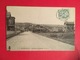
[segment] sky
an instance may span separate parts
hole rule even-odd
[[[70,16],[68,20],[67,21],[71,22],[75,22],[75,8],[73,7],[37,7],[23,6],[7,6],[7,11],[10,12],[11,12],[11,16],[14,16],[15,18],[15,22],[22,22],[22,23],[26,22],[38,24],[49,24],[62,25],[64,24],[64,21],[57,18],[56,15],[58,10],[61,9],[68,9],[69,11]]]

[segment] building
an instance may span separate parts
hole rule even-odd
[[[10,12],[6,11],[7,12],[6,15],[6,27],[7,31],[15,31],[15,17],[12,17]]]
[[[74,22],[65,22],[64,24],[65,28],[65,31],[68,32],[74,32]]]

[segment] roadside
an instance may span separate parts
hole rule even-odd
[[[66,51],[73,51],[74,50],[74,46],[69,44],[58,41],[57,40],[46,37],[42,36],[38,34],[33,33],[28,31],[28,33],[26,30],[25,32],[18,34],[20,35],[14,36],[14,37],[9,39],[8,41],[7,39],[7,50],[14,51],[41,51],[46,50],[51,51],[55,50],[53,51],[61,51],[59,50],[63,51],[65,50]]]
[[[8,39],[17,35],[21,33],[21,31],[7,31],[6,34],[6,38]]]
[[[74,33],[73,32],[67,33],[40,33],[42,32],[38,33],[37,32],[35,33],[49,38],[54,39],[58,41],[59,41],[72,45],[74,45]]]

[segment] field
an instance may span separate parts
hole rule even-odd
[[[74,33],[72,32],[67,32],[63,33],[36,33],[38,34],[46,37],[60,41],[68,44],[74,45],[74,41],[75,37],[74,39]]]

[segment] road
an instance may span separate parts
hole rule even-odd
[[[36,51],[34,50],[38,51],[36,50],[42,50],[40,51],[45,50],[58,51],[64,51],[65,50],[69,51],[72,50],[70,51],[74,50],[74,46],[72,45],[68,45],[70,44],[65,43],[55,40],[42,36],[31,32],[24,32],[22,33],[7,40],[7,50],[9,50],[9,46],[10,46],[10,50],[13,51]]]

